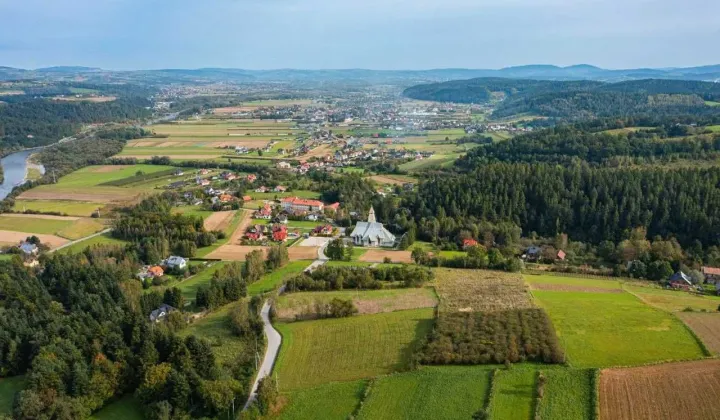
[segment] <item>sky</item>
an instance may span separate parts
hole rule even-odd
[[[306,69],[334,69],[357,68],[380,69],[493,68],[530,64],[589,64],[616,69],[646,67],[682,67],[720,63],[720,0],[293,0],[0,0],[0,66],[31,68],[65,65],[78,65],[118,70],[217,67],[255,69],[299,68]]]

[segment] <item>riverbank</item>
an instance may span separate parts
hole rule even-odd
[[[29,178],[29,172],[32,168],[36,173],[39,172],[41,177],[44,172],[44,167],[40,164],[30,161],[30,157],[43,148],[33,148],[12,153],[0,159],[0,168],[2,168],[2,179],[0,182],[0,200],[5,199],[12,191],[16,186],[24,184]]]

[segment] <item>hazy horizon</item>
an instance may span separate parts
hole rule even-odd
[[[71,5],[47,0],[0,0],[0,15],[4,17],[0,32],[0,65],[30,69],[57,66],[84,66],[115,70],[226,68],[257,70],[268,69],[372,69],[377,70],[492,69],[540,63],[564,66],[586,63],[606,69],[690,67],[715,64],[720,60],[711,56],[720,40],[720,1],[690,0],[681,3],[673,0],[535,0],[478,1],[470,0],[365,0],[361,3],[336,0],[212,0],[206,2],[154,0],[74,0]]]

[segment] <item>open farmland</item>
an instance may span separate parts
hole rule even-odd
[[[412,263],[411,252],[409,251],[401,251],[377,249],[369,249],[359,257],[359,261],[366,262],[384,262],[386,257],[395,263]],[[358,250],[363,250],[360,248],[354,248]]]
[[[374,383],[369,396],[365,401],[357,419],[377,420],[410,419],[470,419],[475,412],[486,406],[489,392],[492,369],[485,367],[447,366],[449,367],[423,367],[416,371],[381,377]]]
[[[529,420],[533,418],[533,412],[536,396],[536,380],[537,374],[535,369],[529,369],[519,367],[509,370],[499,370],[493,379],[493,389],[488,410],[491,419],[514,420]]]
[[[689,308],[695,311],[705,310],[708,311],[716,311],[720,305],[720,297],[716,296],[706,296],[694,294],[685,291],[673,290],[667,290],[656,287],[646,287],[626,286],[626,290],[636,295],[645,302],[651,305],[670,312],[679,312]]]
[[[693,359],[702,357],[703,353],[697,341],[680,321],[666,312],[650,307],[628,293],[599,293],[534,291],[533,294],[541,306],[547,310],[555,327],[570,364],[576,367],[596,367],[625,366],[664,361]]]
[[[62,246],[69,242],[67,239],[55,235],[31,233],[32,232],[23,232],[4,230],[0,230],[0,246],[11,245],[16,245],[20,242],[31,236],[35,236],[39,238],[42,244],[49,246],[52,249]]]
[[[248,294],[251,296],[268,292],[274,290],[284,283],[285,280],[299,274],[307,268],[312,262],[308,260],[301,260],[299,261],[292,261],[280,268],[276,269],[270,273],[265,275],[259,280],[249,285],[248,286]]]
[[[511,309],[531,308],[534,306],[520,274],[513,274],[502,272],[485,270],[435,269],[436,276],[435,285],[440,301],[440,313],[460,311],[480,311],[484,312]]]
[[[407,368],[415,346],[421,338],[427,334],[432,324],[433,309],[417,309],[411,310],[346,318],[288,323],[280,323],[275,326],[283,336],[283,342],[276,366],[281,391],[312,387],[328,382],[353,380],[367,378]]]
[[[244,261],[246,255],[254,250],[262,250],[266,256],[270,247],[262,246],[250,246],[225,244],[219,247],[207,255],[206,257],[212,259],[217,259],[233,261]],[[288,252],[290,260],[312,260],[317,258],[318,247],[294,246],[296,247],[289,247]]]
[[[530,284],[531,290],[543,290],[556,291],[579,292],[622,292],[622,285],[616,280],[611,280],[565,276],[560,276],[544,274],[540,275],[526,274],[522,276],[526,282]]]
[[[276,418],[280,420],[304,420],[321,417],[325,420],[345,420],[353,413],[362,397],[363,390],[366,386],[366,381],[360,379],[359,381],[324,384],[314,388],[297,390],[289,393],[281,394],[280,400],[283,406]]]
[[[600,377],[599,392],[600,419],[611,420],[651,419],[657,420],[694,419],[720,419],[720,400],[717,395],[717,391],[720,387],[720,360],[701,361],[667,364],[632,368],[603,370]]]
[[[96,245],[110,245],[123,246],[127,244],[127,242],[119,239],[113,238],[110,233],[106,233],[76,243],[61,249],[57,251],[62,254],[71,253],[77,253],[82,252],[85,248],[90,247]]]
[[[540,368],[546,379],[543,398],[540,403],[539,411],[541,419],[584,420],[590,420],[594,418],[593,406],[592,401],[595,393],[593,373],[593,369],[547,368]]]
[[[30,211],[50,213],[56,213],[65,214],[69,216],[76,216],[89,217],[100,207],[103,214],[102,208],[103,206],[96,203],[88,202],[69,201],[61,200],[15,200],[13,211],[19,212]]]
[[[217,212],[214,212],[204,219],[204,228],[209,231],[217,230],[222,231],[229,227],[235,215],[235,211],[221,211]]]
[[[356,291],[350,290],[326,292],[302,292],[281,295],[276,302],[277,315],[279,319],[287,320],[304,319],[315,313],[315,303],[327,303],[336,298],[345,300],[351,299],[360,314],[370,314],[420,308],[434,307],[437,301],[431,289],[427,288],[414,288],[412,289],[393,289]]]
[[[53,235],[60,231],[69,227],[78,220],[78,218],[68,217],[52,216],[52,218],[47,218],[42,216],[28,215],[6,214],[8,215],[0,215],[0,230],[8,230],[40,234],[49,234]]]
[[[720,314],[714,313],[680,312],[676,315],[691,328],[695,334],[699,337],[709,350],[715,354],[720,354]]]

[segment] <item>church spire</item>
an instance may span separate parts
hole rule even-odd
[[[374,208],[371,206],[368,217],[368,222],[370,223],[374,223],[376,222],[376,218]]]

